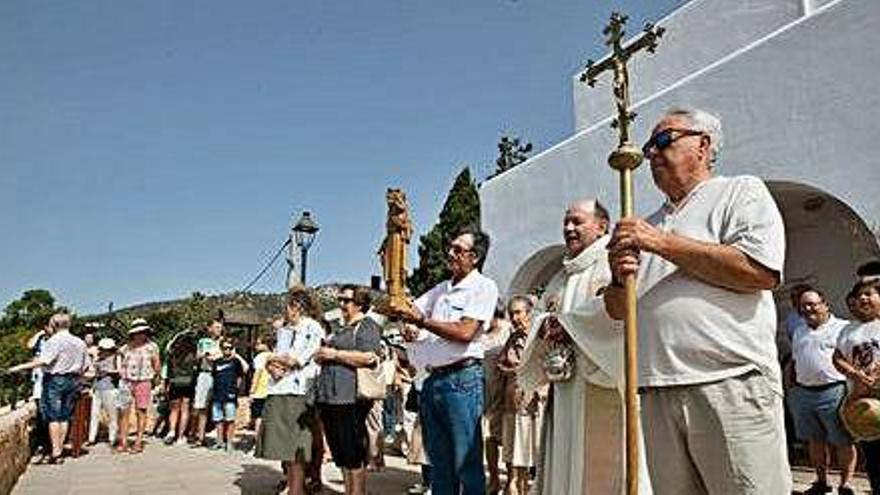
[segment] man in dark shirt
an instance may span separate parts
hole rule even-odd
[[[213,381],[213,417],[218,425],[218,442],[215,446],[216,449],[224,449],[228,452],[232,452],[235,429],[235,422],[237,411],[237,399],[242,380],[246,372],[247,366],[235,351],[231,340],[223,339],[220,345],[223,356],[213,361],[212,369]]]

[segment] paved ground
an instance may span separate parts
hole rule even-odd
[[[114,454],[103,444],[94,447],[89,454],[77,459],[67,459],[63,465],[30,465],[13,490],[13,495],[141,495],[200,494],[223,495],[228,494],[269,495],[275,493],[274,488],[282,475],[278,463],[262,461],[240,452],[228,453],[180,446],[167,447],[154,442],[146,447],[145,452],[138,455]],[[388,465],[382,472],[369,474],[369,490],[371,494],[399,494],[419,479],[418,470],[412,466],[407,466],[402,458],[389,456],[385,459]],[[325,464],[323,478],[326,485],[325,494],[342,493],[341,474],[332,464]]]
[[[274,494],[274,487],[281,478],[281,471],[276,463],[261,461],[239,452],[229,454],[184,446],[167,447],[154,442],[141,455],[113,454],[104,443],[92,449],[89,454],[77,459],[68,459],[63,465],[57,466],[31,464],[13,491],[13,495],[139,495],[202,494],[221,495],[228,494],[267,495]],[[386,455],[387,467],[383,472],[369,474],[369,493],[379,495],[394,495],[404,493],[406,488],[419,479],[418,470],[399,457]],[[341,474],[330,464],[325,464],[324,469],[325,494],[342,493]],[[796,490],[804,490],[809,484],[813,476],[806,470],[795,470]],[[862,478],[855,483],[860,493],[869,493],[867,482]],[[835,486],[838,478],[832,476]]]

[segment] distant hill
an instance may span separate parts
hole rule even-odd
[[[147,302],[114,310],[112,313],[105,313],[82,316],[83,321],[100,321],[112,318],[128,321],[140,317],[144,318],[158,313],[191,311],[194,305],[213,316],[219,316],[220,310],[225,314],[247,315],[251,318],[263,321],[282,315],[286,304],[286,293],[258,293],[236,291],[228,293],[211,295],[205,295],[197,292],[185,298],[163,301]],[[328,311],[337,307],[336,297],[341,283],[322,284],[316,288],[323,310]],[[382,293],[371,290],[374,301]]]

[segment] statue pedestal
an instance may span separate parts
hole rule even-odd
[[[385,296],[378,302],[374,308],[374,311],[378,313],[393,319],[404,313],[410,313],[415,307],[411,301],[404,296],[398,296],[392,295],[390,296]]]

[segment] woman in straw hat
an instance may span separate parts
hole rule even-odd
[[[129,452],[135,454],[143,451],[143,434],[146,427],[148,409],[152,400],[152,381],[161,368],[158,346],[149,338],[151,329],[143,318],[139,318],[132,321],[132,326],[128,333],[130,341],[120,350],[121,360],[121,373],[122,379],[119,392],[120,404],[120,442],[116,452],[125,452],[127,448],[127,439],[129,428],[129,418],[134,407],[136,415],[136,440]]]

